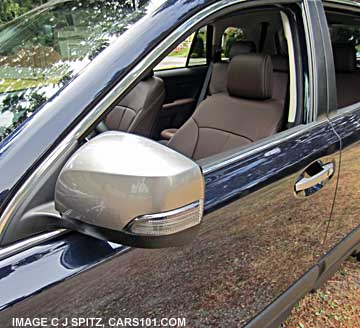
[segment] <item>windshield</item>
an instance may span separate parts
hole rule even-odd
[[[90,0],[78,1],[64,0],[50,3],[22,17],[0,27],[0,142],[37,109],[73,78],[101,52],[131,25],[141,18],[145,13],[144,5],[150,1],[122,1],[106,0],[98,1]]]

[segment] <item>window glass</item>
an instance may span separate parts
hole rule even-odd
[[[182,42],[165,57],[153,70],[162,70],[178,68],[184,68],[188,66],[194,66],[205,65],[207,64],[206,57],[206,32],[207,28],[205,26],[198,31],[192,34]]]
[[[207,64],[206,55],[206,47],[207,38],[206,33],[207,29],[206,26],[202,28],[198,31],[198,32],[194,38],[192,47],[192,51],[190,55],[189,62],[189,66],[196,66],[205,65]]]
[[[356,50],[357,66],[360,69],[360,24],[359,22],[356,24],[347,25],[343,24],[331,24],[329,27],[331,38],[333,44],[352,44]]]
[[[133,24],[145,15],[148,1],[93,0],[89,1],[71,1],[52,2],[0,27],[0,142],[46,101],[78,74],[102,51]]]
[[[244,29],[243,28],[233,27],[228,27],[224,32],[222,39],[222,48],[223,50],[222,55],[222,59],[228,59],[230,50],[233,43],[239,41],[246,40],[246,34]]]
[[[186,67],[186,64],[192,42],[195,36],[195,33],[193,33],[168,54],[154,69],[155,70],[161,70],[177,68],[182,68]]]
[[[360,102],[360,95],[359,91],[360,79],[360,23],[359,16],[342,13],[328,12],[327,17],[333,50],[336,79],[337,95],[337,107],[340,108],[346,107]]]

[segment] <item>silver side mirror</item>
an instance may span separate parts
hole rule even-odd
[[[95,237],[131,246],[150,248],[177,246],[190,242],[196,235],[203,213],[204,189],[204,180],[200,167],[190,159],[157,142],[131,134],[111,131],[101,134],[85,144],[70,158],[61,171],[57,181],[55,193],[55,208],[61,213],[63,226]]]

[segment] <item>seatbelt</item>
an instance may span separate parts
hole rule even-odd
[[[268,30],[269,26],[269,23],[265,22],[264,21],[261,25],[261,30],[259,46],[259,52],[260,54],[263,50],[265,43]]]
[[[213,69],[213,64],[214,63],[210,62],[205,78],[200,94],[197,102],[196,107],[205,99],[210,81]]]

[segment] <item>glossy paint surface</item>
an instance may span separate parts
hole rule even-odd
[[[340,164],[340,140],[327,120],[306,128],[300,133],[284,138],[280,142],[252,153],[227,166],[206,175],[205,208],[206,213],[199,236],[192,244],[182,248],[172,248],[160,250],[129,249],[74,233],[68,234],[8,258],[0,262],[0,327],[11,327],[11,318],[16,317],[57,317],[61,318],[84,317],[148,317],[152,318],[171,317],[185,317],[189,327],[241,327],[285,291],[295,281],[315,265],[328,250],[341,239],[334,229],[326,233],[334,199]],[[335,164],[335,174],[327,184],[314,186],[308,197],[297,197],[294,192],[294,186],[298,178],[310,164],[317,160]],[[104,83],[97,86],[89,79],[86,86],[96,93],[80,94],[80,103],[84,112],[88,100],[95,100],[108,85],[105,81],[114,81],[129,68],[120,56],[113,54],[114,61],[109,63],[104,72],[98,67],[92,72],[97,72]],[[145,18],[147,22],[158,23],[157,32],[165,26],[170,26],[187,15],[186,10],[197,10],[204,3],[200,1],[168,1],[163,12],[173,14],[175,18],[157,13],[152,17]],[[358,118],[352,116],[334,123],[338,131],[348,142],[345,147],[349,153],[348,161],[357,154],[352,151],[358,145],[353,134],[358,128]],[[51,147],[60,127],[42,140],[33,148],[38,151]],[[336,211],[336,202],[333,217],[335,223],[346,219],[341,207]],[[123,51],[129,54],[137,49],[146,49],[151,45],[146,42]],[[66,126],[70,121],[70,114],[55,110]],[[25,141],[19,146],[11,146],[8,154],[15,155],[29,141]],[[345,235],[356,222],[352,218],[340,234]],[[73,115],[80,115],[80,109],[64,100],[65,104],[74,111]],[[355,208],[356,195],[348,193],[353,199],[351,205]],[[37,128],[46,126],[40,122],[32,123]],[[24,161],[29,165],[36,156]],[[41,135],[39,131],[33,131],[33,137]],[[154,35],[153,41],[161,39],[159,35]],[[118,63],[120,68],[111,65]]]
[[[339,110],[335,117],[331,120],[336,131],[342,139],[341,170],[332,219],[329,229],[327,242],[329,247],[335,246],[348,234],[353,230],[360,226],[360,185],[359,181],[360,173],[360,108],[356,108],[351,110]]]
[[[79,234],[71,233],[27,250],[22,253],[1,261],[0,277],[1,285],[1,291],[0,298],[1,302],[0,309],[29,296],[56,282],[58,283],[74,274],[78,273],[82,270],[88,268],[97,263],[116,253],[126,251],[125,247],[91,238]]]
[[[0,176],[0,214],[3,209],[7,200],[11,197],[23,180],[46,154],[55,146],[62,136],[82,118],[90,109],[96,103],[105,95],[109,88],[119,81],[133,67],[156,45],[175,28],[189,17],[214,1],[200,0],[184,0],[180,1],[168,0],[161,4],[159,8],[154,11],[150,6],[148,12],[144,12],[144,17],[124,34],[110,47],[103,52],[76,78],[65,88],[47,102],[43,107],[21,126],[8,138],[1,144],[0,153],[0,166],[2,171],[7,173]]]
[[[123,317],[185,317],[189,326],[194,327],[227,325],[231,327],[244,324],[284,291],[314,265],[324,252],[325,227],[330,217],[330,211],[335,192],[336,176],[322,189],[307,198],[297,198],[294,194],[294,182],[306,167],[315,160],[332,161],[338,166],[338,156],[339,140],[328,123],[324,122],[275,146],[258,152],[240,161],[206,176],[206,211],[199,237],[188,247],[159,250],[133,249],[113,257],[91,269],[92,263],[70,271],[61,260],[61,253],[70,252],[68,236],[44,246],[44,251],[60,245],[65,246],[39,258],[33,268],[25,271],[31,276],[32,293],[43,290],[38,294],[15,304],[3,311],[0,316],[0,326],[8,327],[12,316],[74,317],[78,316]],[[30,273],[37,268],[41,268],[45,260],[53,263],[64,279],[66,274],[72,278],[51,287],[51,282]],[[15,292],[8,288],[7,297],[0,306],[19,301],[19,287]],[[10,286],[16,284],[20,268],[16,268],[6,275],[6,284]],[[17,255],[26,263],[28,256],[36,257],[36,252],[27,252]],[[78,255],[78,262],[83,259],[85,252]],[[9,270],[5,265],[0,271]],[[0,288],[5,281],[1,279]],[[15,262],[10,258],[8,263]]]

